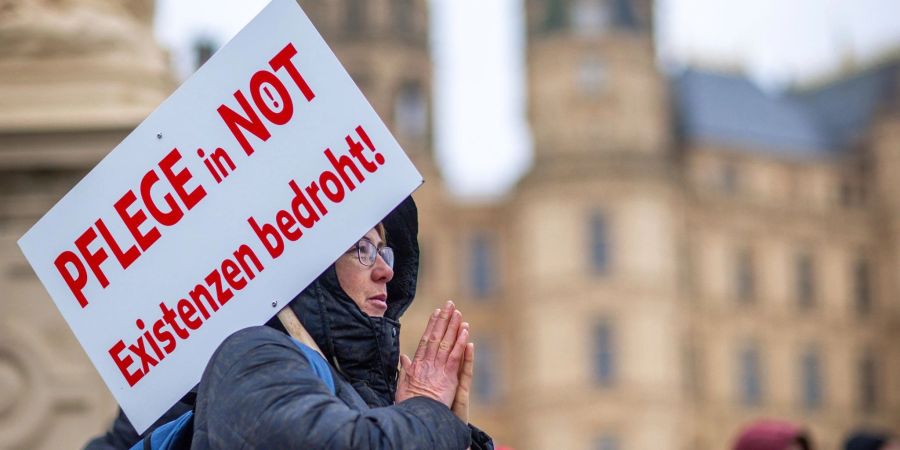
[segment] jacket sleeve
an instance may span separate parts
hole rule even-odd
[[[471,435],[471,441],[470,450],[494,450],[494,446],[492,438],[486,433],[477,427],[469,423],[469,427]]]
[[[130,448],[136,442],[140,439],[140,437],[128,420],[120,408],[118,414],[108,430],[102,435],[96,437],[87,443],[84,450],[122,450]]]
[[[444,405],[432,399],[416,397],[392,406],[361,411],[352,409],[328,390],[323,381],[316,376],[303,354],[285,335],[269,328],[253,327],[239,332],[225,340],[211,360],[203,376],[198,394],[195,439],[201,434],[211,448],[267,448],[378,449],[466,449],[470,442],[470,430]]]
[[[108,430],[102,435],[94,438],[86,444],[84,450],[125,450],[129,449],[142,438],[153,430],[162,425],[179,417],[185,412],[193,409],[195,392],[192,390],[147,429],[144,434],[139,435],[123,412],[120,408],[116,417]]]

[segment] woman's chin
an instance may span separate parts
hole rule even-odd
[[[367,315],[374,317],[383,317],[387,309],[387,304],[385,300],[372,298],[366,300],[363,310]]]

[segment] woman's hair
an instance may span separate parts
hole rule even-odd
[[[386,244],[387,242],[387,237],[386,230],[382,222],[379,222],[374,228],[383,242]]]

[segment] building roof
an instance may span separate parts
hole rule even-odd
[[[775,93],[765,92],[743,76],[717,73],[693,69],[687,70],[671,78],[674,105],[680,136],[690,142],[708,142],[730,147],[798,157],[829,155],[849,148],[858,137],[866,131],[883,99],[890,96],[896,87],[899,63],[895,62],[875,68],[813,88]]]

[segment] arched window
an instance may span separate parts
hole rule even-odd
[[[394,122],[396,131],[402,136],[414,138],[420,138],[426,135],[427,129],[427,122],[428,118],[427,105],[421,84],[417,81],[408,81],[403,83],[395,99],[394,108]]]

